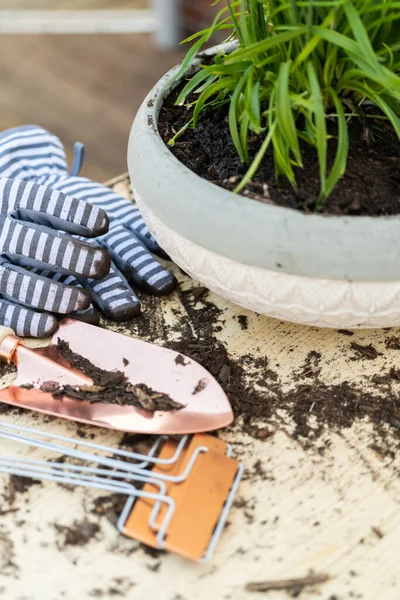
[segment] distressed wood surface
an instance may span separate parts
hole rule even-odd
[[[155,46],[151,35],[141,34],[126,35],[2,35],[0,39],[0,131],[13,127],[33,123],[48,129],[59,137],[65,146],[70,165],[73,145],[77,140],[85,143],[87,152],[82,174],[96,181],[103,181],[126,169],[126,151],[130,128],[137,110],[148,92],[169,69],[180,62],[183,51],[161,51]],[[134,0],[129,8],[140,8]]]
[[[259,423],[271,433],[265,440],[256,439],[246,432],[242,418],[238,418],[233,426],[219,433],[233,445],[234,453],[246,465],[246,473],[215,556],[208,565],[195,565],[170,554],[153,555],[133,541],[122,537],[106,517],[95,513],[93,501],[105,492],[65,488],[49,483],[31,485],[26,492],[12,492],[8,475],[0,475],[2,498],[0,524],[0,597],[23,600],[48,600],[119,597],[138,600],[205,600],[209,598],[239,600],[264,597],[262,592],[245,591],[246,584],[254,581],[290,579],[307,576],[311,572],[329,574],[330,580],[302,590],[301,600],[348,600],[353,597],[368,600],[393,600],[399,597],[398,557],[400,530],[400,499],[398,433],[396,426],[384,425],[377,430],[367,418],[356,419],[352,426],[333,431],[329,427],[317,438],[310,438],[307,445],[293,435],[294,421],[287,412],[278,410],[267,423]],[[346,381],[367,392],[372,377],[399,366],[400,350],[387,347],[387,341],[399,335],[400,331],[357,331],[350,337],[333,330],[321,330],[282,323],[250,313],[210,293],[206,299],[221,309],[214,334],[238,360],[247,355],[268,357],[268,364],[278,374],[282,388],[288,390],[299,385],[297,377],[311,350],[321,354],[319,379],[330,385]],[[118,433],[85,427],[20,411],[12,410],[1,415],[3,421],[45,428],[52,432],[74,435],[79,431],[99,442],[117,445],[122,436]],[[187,314],[179,294],[174,292],[170,297],[144,303],[143,311],[155,325],[146,339],[157,342],[165,326],[175,324],[175,337],[179,338],[179,324]],[[98,530],[82,547],[69,544],[62,526],[86,528],[89,521]],[[35,458],[50,455],[1,441],[2,452]],[[375,359],[355,361],[351,342],[372,346],[378,351]],[[138,337],[140,328],[134,323],[111,326],[114,330]],[[264,595],[269,600],[283,600],[293,597],[288,590],[272,590]],[[175,268],[182,292],[198,285]],[[119,181],[114,186],[124,194],[128,193],[125,181]],[[248,329],[241,328],[239,315],[247,316]],[[250,381],[258,376],[254,366],[247,374]]]

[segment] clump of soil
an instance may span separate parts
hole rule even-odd
[[[8,489],[8,497],[10,504],[14,501],[16,493],[24,493],[29,490],[31,486],[36,485],[40,485],[42,481],[29,477],[14,475],[10,475]]]
[[[385,345],[387,349],[391,349],[400,350],[400,338],[395,336],[394,336],[387,338],[385,341]]]
[[[371,344],[367,345],[363,345],[353,342],[351,344],[351,348],[355,351],[358,356],[369,360],[375,360],[379,355],[379,354],[375,347]]]
[[[55,349],[57,353],[67,360],[70,365],[89,377],[93,380],[93,384],[76,386],[68,385],[60,386],[57,382],[51,381],[43,382],[39,389],[45,392],[51,393],[53,397],[61,400],[65,397],[77,400],[86,401],[93,403],[106,403],[135,406],[149,412],[178,410],[183,408],[182,404],[176,402],[167,394],[155,391],[143,383],[135,384],[130,383],[122,371],[106,371],[96,366],[87,359],[71,350],[68,342],[59,339]]]
[[[71,526],[67,526],[58,524],[53,524],[56,530],[62,537],[61,547],[65,547],[70,545],[75,546],[84,546],[89,543],[92,539],[96,537],[100,530],[99,525],[84,518],[82,521],[75,521]]]
[[[14,506],[17,494],[23,494],[29,490],[31,486],[40,485],[41,481],[33,478],[11,474],[7,483],[4,494],[2,495],[5,505],[1,504],[0,516],[6,515],[6,514],[18,511]]]
[[[321,370],[320,366],[321,354],[315,351],[310,351],[307,356],[305,362],[295,380],[300,380],[304,378],[314,378],[319,376]]]
[[[104,496],[97,497],[93,502],[93,506],[92,513],[98,516],[105,516],[109,522],[116,526],[126,502],[126,496],[119,493],[115,493]]]
[[[248,319],[246,315],[240,315],[237,317],[240,326],[242,330],[247,330],[248,328]]]
[[[0,362],[0,378],[1,378],[11,373],[16,373],[17,371],[17,367],[12,363],[9,364],[7,363]]]
[[[380,119],[378,128],[371,126],[366,144],[366,128],[355,120],[349,123],[350,146],[346,172],[323,207],[325,213],[341,215],[392,215],[400,213],[400,143],[391,125]],[[203,114],[196,129],[187,129],[170,150],[184,164],[201,177],[233,192],[247,170],[247,166],[241,163],[231,138],[228,123],[228,104],[219,109]],[[282,177],[278,184],[275,175],[273,153],[271,147],[267,152],[253,180],[242,191],[243,195],[264,202],[273,203],[307,212],[314,211],[320,190],[319,168],[316,150],[305,142],[300,142],[304,168],[294,168],[299,192],[294,191],[289,182]],[[178,86],[164,102],[159,119],[159,130],[165,144],[190,120],[193,108],[174,104],[182,86]],[[332,166],[336,152],[336,134],[334,119],[329,132],[331,136],[328,143],[328,170]],[[250,162],[254,158],[264,140],[261,136],[253,135],[248,141]]]

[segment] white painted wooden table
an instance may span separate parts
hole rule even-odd
[[[106,493],[92,490],[68,489],[49,483],[31,486],[25,493],[17,493],[12,504],[7,500],[9,477],[0,474],[1,511],[14,510],[0,516],[0,597],[9,600],[76,600],[86,598],[125,598],[137,600],[245,600],[264,596],[270,600],[283,600],[292,596],[286,591],[271,591],[265,594],[245,591],[244,586],[248,581],[300,577],[311,571],[329,573],[331,579],[323,584],[302,590],[301,599],[348,600],[353,597],[368,600],[395,600],[400,597],[399,565],[400,533],[400,458],[395,455],[385,458],[370,446],[376,434],[368,420],[359,420],[350,428],[333,433],[327,429],[322,438],[307,449],[290,436],[294,424],[286,413],[267,425],[274,434],[262,441],[244,434],[241,418],[220,436],[232,443],[236,454],[245,463],[248,477],[241,483],[236,505],[233,509],[214,558],[209,564],[198,566],[169,553],[153,558],[132,540],[123,538],[107,520],[92,513],[94,499]],[[320,330],[285,324],[247,312],[210,294],[209,298],[224,310],[224,327],[216,335],[226,346],[230,354],[237,357],[250,353],[268,357],[286,390],[294,386],[293,373],[297,372],[311,349],[322,353],[320,379],[330,384],[346,380],[355,385],[366,387],[366,377],[399,365],[400,350],[385,348],[385,338],[400,333],[379,331],[356,332],[350,340],[365,344],[371,343],[383,354],[373,361],[354,362],[348,338],[332,330]],[[63,537],[54,524],[69,525],[84,519],[99,525],[99,531],[89,543],[80,547],[62,545]],[[4,421],[45,428],[55,432],[72,435],[76,432],[76,424],[12,412],[0,416]],[[161,326],[164,321],[177,323],[185,310],[176,293],[157,301],[155,319]],[[121,434],[94,428],[85,432],[93,433],[97,442],[118,444]],[[1,442],[1,449],[23,456],[37,457],[50,456],[36,450],[19,449],[7,442]],[[382,431],[386,446],[397,445],[394,429]],[[196,284],[175,269],[184,290]],[[236,317],[240,314],[248,315],[248,330],[242,330]],[[255,473],[255,465],[260,459],[265,475],[258,477]],[[331,444],[321,453],[318,449],[327,439]],[[126,187],[120,182],[118,189],[126,194]],[[134,324],[129,335],[136,335]]]

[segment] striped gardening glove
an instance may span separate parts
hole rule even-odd
[[[109,219],[103,210],[58,191],[36,183],[15,179],[0,178],[0,324],[12,328],[18,335],[40,337],[51,334],[57,327],[58,322],[55,314],[66,314],[87,310],[90,304],[90,295],[85,289],[65,285],[42,276],[37,271],[43,269],[73,277],[101,280],[106,277],[110,267],[110,257],[103,248],[88,244],[81,236],[77,239],[68,234],[90,237],[106,233]],[[0,161],[4,160],[1,152]]]
[[[37,126],[27,126],[9,130],[0,135],[0,175],[42,184],[82,201],[95,205],[105,211],[110,221],[109,232],[98,237],[94,243],[109,251],[112,259],[110,273],[100,281],[94,278],[80,279],[56,276],[58,280],[77,287],[82,286],[90,292],[93,303],[103,314],[115,320],[127,320],[140,311],[140,302],[131,287],[132,285],[151,294],[162,295],[167,294],[176,287],[176,279],[153,257],[153,253],[165,258],[166,256],[148,230],[138,209],[128,200],[102,185],[78,176],[83,160],[84,148],[82,144],[76,143],[74,162],[70,173],[68,173],[64,148],[61,142],[56,136]],[[75,315],[75,317],[93,321],[94,315],[93,306]]]

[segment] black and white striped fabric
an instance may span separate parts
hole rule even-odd
[[[0,173],[2,177],[12,179],[22,179],[42,183],[50,176],[64,176],[68,169],[63,145],[59,139],[42,128],[35,125],[29,125],[10,129],[0,133]]]
[[[103,245],[110,253],[115,264],[126,276],[129,281],[149,293],[160,295],[167,294],[174,288],[176,283],[174,277],[155,260],[151,253],[157,253],[163,255],[162,251],[148,229],[138,209],[129,201],[106,187],[81,177],[68,177],[56,182],[51,179],[48,184],[67,194],[72,194],[76,197],[96,205],[103,209],[107,214],[110,220],[110,227],[108,233],[98,238],[99,243]]]
[[[106,213],[97,207],[76,199],[44,185],[39,185],[34,182],[0,177],[0,323],[13,328],[18,335],[28,335],[41,336],[50,334],[57,327],[57,321],[50,313],[66,314],[87,309],[91,303],[88,291],[61,284],[29,271],[30,266],[79,277],[101,279],[109,273],[110,256],[103,248],[89,244],[82,238],[77,239],[67,234],[76,234],[93,237],[108,230],[108,219]]]
[[[0,324],[10,328],[19,336],[36,337],[46,337],[51,335],[58,327],[58,321],[55,315],[44,312],[39,312],[4,300],[0,300]]]
[[[56,277],[50,279],[45,275],[50,273],[45,271],[44,274],[40,274],[36,271],[31,271],[9,263],[6,259],[0,258],[0,288],[2,298],[11,301],[15,301],[22,305],[32,308],[53,313],[67,314],[88,308],[90,304],[90,295],[85,289],[70,286],[67,281],[61,282],[57,281]],[[75,279],[71,276],[64,276],[73,279]]]
[[[134,316],[140,312],[140,302],[121,272],[120,273],[112,263],[109,273],[101,281],[88,278],[85,280],[81,279],[78,281],[75,277],[58,274],[52,274],[48,271],[37,272],[43,277],[51,279],[66,286],[71,286],[87,295],[105,316],[117,321],[123,321]],[[94,307],[91,305],[84,309],[80,309],[75,313],[70,315],[75,318],[93,323],[98,317]]]
[[[24,181],[0,178],[0,255],[8,257],[14,262],[28,266],[46,266],[54,271],[79,275],[86,277],[102,277],[107,271],[109,266],[105,252],[81,240],[77,240],[59,231],[88,236],[100,235],[108,230],[108,220],[105,213],[97,207],[71,197],[42,185]]]
[[[54,277],[64,284],[75,286],[80,284],[91,293],[93,302],[105,315],[116,320],[125,320],[130,318],[140,310],[140,303],[129,284],[133,284],[149,293],[160,295],[169,293],[176,286],[176,279],[152,256],[152,252],[164,257],[166,256],[148,230],[138,209],[132,203],[103,185],[95,183],[88,179],[68,174],[64,149],[62,144],[56,136],[37,126],[29,126],[6,131],[0,135],[0,175],[24,180],[30,183],[42,185],[77,201],[96,206],[98,210],[106,212],[109,219],[109,232],[99,236],[96,241],[110,253],[113,261],[110,272],[98,282],[85,272],[84,279],[77,274],[70,279],[42,272],[42,277]],[[77,312],[83,317],[94,314],[94,309],[91,307]],[[78,235],[87,235],[87,232],[77,232]],[[50,268],[35,264],[43,269]],[[61,269],[57,268],[58,273],[64,273]],[[80,170],[73,167],[74,173]]]
[[[0,176],[15,179],[22,179],[44,185],[61,190],[67,194],[73,193],[73,197],[81,199],[96,205],[106,211],[111,221],[117,224],[121,224],[134,233],[150,251],[163,256],[163,252],[149,231],[138,208],[130,202],[108,188],[86,178],[69,176],[64,147],[59,138],[42,128],[34,125],[29,125],[8,130],[0,134]],[[73,168],[74,172],[79,170],[82,160],[79,160],[77,168]],[[79,151],[83,154],[83,145],[78,143]]]

